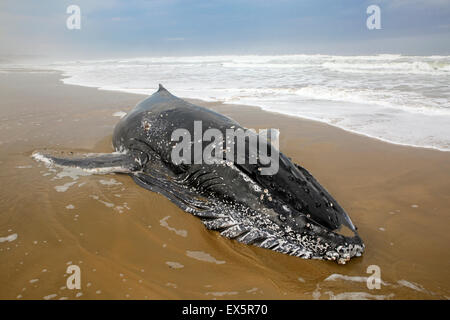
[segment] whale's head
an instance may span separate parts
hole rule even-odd
[[[249,244],[304,258],[331,260],[344,264],[352,258],[360,256],[364,250],[365,246],[348,214],[316,179],[305,169],[295,164],[281,153],[279,172],[273,175],[262,175],[257,166],[240,165],[230,163],[211,167],[201,166],[184,176],[193,188],[209,198],[215,204],[197,213],[209,229],[218,230],[225,236]]]
[[[161,187],[157,190],[170,198],[182,208],[200,218],[208,229],[219,231],[224,236],[249,244],[304,258],[331,260],[343,264],[354,257],[360,256],[364,250],[363,242],[357,233],[357,229],[346,212],[328,192],[309,172],[280,153],[280,161],[278,171],[272,175],[263,175],[260,165],[239,164],[225,159],[213,164],[174,164],[170,161],[163,161],[154,157],[145,165],[143,170],[134,176],[136,183],[155,191],[155,183]]]

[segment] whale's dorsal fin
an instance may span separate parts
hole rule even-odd
[[[162,84],[159,84],[159,87],[157,92],[161,92],[164,91],[168,92],[166,88],[164,88]]]

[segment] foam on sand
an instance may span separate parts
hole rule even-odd
[[[18,237],[17,233],[15,233],[4,237],[0,237],[0,243],[5,242],[11,242],[17,239]]]
[[[351,276],[339,274],[333,274],[329,276],[323,281],[337,281],[339,280],[357,282],[361,282],[366,283],[368,279],[368,277],[358,276]],[[385,282],[381,280],[381,284],[385,286],[389,286],[390,284]]]
[[[167,216],[160,220],[160,224],[161,226],[166,228],[169,230],[174,232],[178,235],[183,237],[187,237],[188,233],[186,230],[178,230],[168,225],[167,221],[170,217],[171,216]]]
[[[167,261],[166,264],[170,267],[174,269],[180,269],[184,267],[185,266],[180,263],[176,262]]]
[[[402,286],[409,288],[416,291],[424,293],[428,293],[426,289],[421,286],[420,284],[414,283],[404,280],[400,280],[396,282]]]
[[[393,298],[395,295],[391,293],[392,294],[384,295],[376,295],[365,292],[345,292],[337,294],[335,294],[330,291],[328,291],[324,294],[328,294],[330,300],[384,300]]]
[[[186,251],[186,255],[197,260],[213,263],[219,264],[223,264],[226,262],[224,261],[218,260],[213,257],[209,254],[202,251],[188,251],[190,250]]]

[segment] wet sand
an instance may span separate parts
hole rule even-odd
[[[58,72],[23,72],[0,73],[0,203],[0,299],[215,299],[346,299],[357,298],[380,299],[448,299],[450,295],[450,229],[450,152],[446,152],[395,145],[347,132],[321,123],[265,112],[257,108],[194,101],[230,116],[248,128],[280,128],[280,149],[312,173],[349,213],[366,245],[366,253],[346,265],[314,260],[304,260],[229,240],[207,230],[198,219],[184,212],[162,196],[139,187],[127,175],[81,175],[76,171],[48,168],[30,158],[33,151],[47,148],[51,150],[87,152],[110,152],[112,131],[119,118],[113,114],[120,111],[129,111],[143,96],[61,84]],[[66,267],[73,263],[81,268],[81,290],[69,290],[66,286]],[[379,265],[384,285],[379,289],[369,290],[366,285],[366,268],[371,265]]]

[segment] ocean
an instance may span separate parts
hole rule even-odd
[[[65,83],[133,93],[152,94],[161,82],[170,92],[180,97],[235,104],[258,106],[269,111],[320,121],[356,133],[365,135],[392,143],[450,151],[450,56],[411,56],[382,54],[367,56],[298,55],[263,56],[259,55],[231,56],[149,57],[123,59],[67,61],[54,63],[43,67],[63,71]]]

